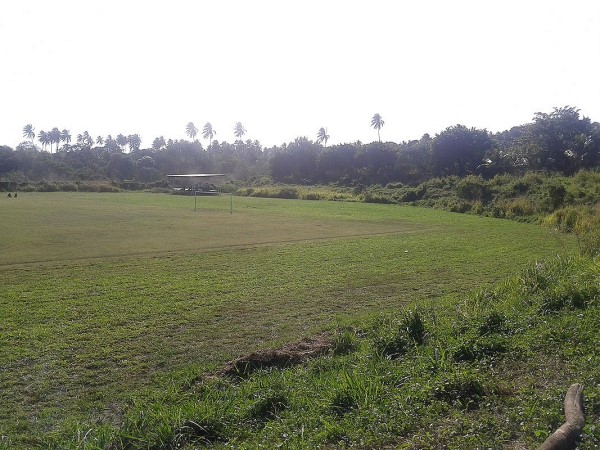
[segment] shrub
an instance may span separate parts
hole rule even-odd
[[[486,357],[491,357],[499,355],[506,352],[508,348],[507,343],[505,338],[498,336],[493,337],[481,337],[467,340],[460,344],[454,352],[453,357],[456,362],[481,360]]]
[[[503,313],[493,310],[484,317],[478,329],[479,336],[483,336],[494,333],[501,333],[506,331],[506,317]]]
[[[413,202],[419,200],[420,198],[416,190],[412,189],[410,189],[401,195],[399,199],[400,202]]]
[[[73,192],[78,191],[78,187],[76,184],[70,183],[62,183],[60,186],[60,190],[66,192]]]
[[[419,345],[423,343],[425,339],[426,335],[426,330],[422,315],[418,310],[412,310],[405,313],[403,320],[403,324],[409,338],[417,344]]]
[[[372,203],[387,204],[392,203],[392,200],[387,196],[381,194],[377,194],[368,192],[364,195],[364,200],[362,200],[366,203]]]
[[[331,401],[331,409],[335,414],[339,415],[343,415],[349,412],[354,409],[358,406],[358,402],[354,397],[349,389],[345,388],[337,391]]]
[[[525,198],[518,198],[513,200],[509,201],[504,204],[504,216],[508,218],[512,218],[530,216],[537,214],[537,209],[533,203],[529,199]]]
[[[471,212],[478,215],[483,215],[485,211],[485,210],[482,203],[479,201],[475,201],[471,206]]]
[[[189,420],[185,421],[176,431],[171,443],[171,448],[180,448],[190,444],[194,444],[211,445],[218,442],[222,442],[226,440],[223,435],[223,425],[217,419],[211,418],[201,418],[203,419]]]
[[[448,201],[447,206],[446,206],[451,212],[464,213],[471,210],[471,204],[468,202],[463,200],[457,199],[459,200],[452,200]]]
[[[297,199],[298,197],[298,193],[297,189],[289,187],[283,187],[276,193],[276,197],[278,198],[289,199]]]
[[[486,390],[482,381],[478,376],[468,371],[463,371],[456,373],[451,373],[446,375],[434,385],[433,392],[436,399],[444,401],[451,404],[455,404],[468,409],[473,409],[478,407],[481,400],[486,394]]]
[[[583,309],[587,307],[600,296],[600,287],[594,284],[582,282],[582,285],[570,284],[560,284],[550,291],[543,295],[541,305],[541,311],[544,313],[552,312],[567,308],[574,309]]]
[[[378,355],[390,359],[394,359],[399,357],[407,351],[408,347],[408,340],[403,329],[400,327],[396,327],[391,329],[383,330],[377,333],[373,341],[375,350]]]
[[[288,402],[286,398],[283,394],[276,392],[272,392],[263,397],[258,398],[252,405],[249,410],[247,415],[250,419],[262,422],[274,419],[282,412],[288,408]]]
[[[544,223],[557,229],[564,232],[574,232],[578,239],[580,250],[583,255],[594,256],[600,253],[600,205],[593,207],[585,207],[581,206],[577,207],[570,206],[559,209],[545,219]]]
[[[344,329],[342,330],[337,330],[334,337],[334,343],[333,350],[334,354],[339,355],[346,354],[350,353],[355,350],[357,346],[355,333],[349,329]]]
[[[319,200],[322,198],[321,197],[318,193],[310,191],[306,191],[301,194],[300,197],[303,200]]]
[[[464,199],[469,200],[479,200],[481,201],[485,199],[489,196],[489,191],[487,187],[483,178],[470,175],[460,180],[457,184],[456,188],[458,196]]]

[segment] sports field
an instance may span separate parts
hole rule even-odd
[[[0,387],[0,436],[21,446],[36,445],[43,434],[59,432],[67,420],[118,419],[122,399],[172,370],[204,370],[251,350],[292,340],[331,326],[337,321],[393,309],[404,303],[466,292],[501,280],[536,260],[546,258],[576,246],[572,240],[535,225],[394,205],[219,197],[198,198],[196,211],[192,197],[142,193],[99,194],[83,193],[21,193],[18,198],[0,198]]]

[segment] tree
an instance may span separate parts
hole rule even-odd
[[[385,122],[384,121],[379,113],[377,113],[372,117],[371,122],[371,126],[375,128],[377,130],[378,134],[378,138],[379,142],[381,142],[380,133],[380,129],[384,126]]]
[[[104,144],[104,140],[102,136],[97,136],[96,140],[96,144],[99,146],[103,146]]]
[[[70,143],[72,138],[70,133],[69,130],[65,129],[64,129],[61,131],[60,140],[68,145]]]
[[[157,151],[164,149],[166,146],[166,142],[164,137],[162,136],[155,138],[152,145],[152,148]]]
[[[241,141],[243,137],[246,133],[247,131],[243,126],[241,122],[237,122],[234,127],[234,135]]]
[[[52,147],[52,143],[56,143],[56,151],[57,153],[58,149],[61,139],[61,134],[60,130],[56,127],[54,127],[49,133],[50,144]]]
[[[493,143],[487,131],[473,128],[470,129],[463,125],[457,125],[449,127],[434,138],[431,144],[431,152],[433,167],[436,176],[457,175],[461,177],[474,173],[481,164],[486,153],[492,149]]]
[[[127,138],[130,150],[130,152],[134,150],[139,150],[141,143],[141,139],[139,135],[137,134],[132,134],[134,135],[129,135]]]
[[[77,143],[83,146],[83,145],[91,147],[94,143],[94,141],[92,137],[88,131],[84,131],[83,134],[78,134],[77,137]]]
[[[213,139],[214,135],[218,134],[217,133],[213,128],[210,122],[208,122],[204,125],[203,130],[203,137],[209,141],[209,149]]]
[[[109,134],[106,139],[105,142],[105,147],[107,151],[107,153],[110,152],[116,152],[119,148],[117,141],[113,138],[111,134]]]
[[[125,145],[126,146],[128,142],[128,138],[122,134],[118,134],[116,138],[116,142],[117,144],[121,149],[122,152]]]
[[[35,129],[32,124],[27,124],[23,129],[23,137],[31,140],[31,143],[33,143],[33,139],[36,137],[35,133]]]
[[[189,122],[186,127],[186,134],[191,138],[189,139],[194,139],[196,136],[198,132],[198,130],[195,126],[193,122]]]
[[[322,127],[318,130],[317,137],[317,143],[321,144],[323,143],[325,148],[330,137],[327,133],[327,129]]]
[[[553,112],[549,114],[539,112],[535,114],[532,128],[534,141],[541,147],[542,151],[538,158],[541,168],[561,171],[569,175],[582,167],[589,167],[590,162],[594,161],[598,143],[593,143],[592,124],[588,117],[580,118],[578,109],[568,106],[560,108],[554,108]]]
[[[39,141],[42,145],[45,151],[47,145],[50,144],[50,137],[48,133],[48,132],[41,130],[38,135],[38,139]]]

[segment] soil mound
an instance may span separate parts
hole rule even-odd
[[[258,370],[262,370],[272,368],[284,368],[303,363],[306,360],[320,355],[326,353],[333,348],[333,342],[330,336],[326,334],[321,334],[314,337],[305,338],[298,342],[288,344],[278,349],[267,349],[254,352],[236,359],[225,364],[222,369],[218,371],[217,375],[228,377],[246,377]]]

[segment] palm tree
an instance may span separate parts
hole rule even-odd
[[[94,140],[88,131],[84,131],[83,136],[83,143],[88,146],[90,147],[94,144]]]
[[[60,139],[61,141],[67,143],[65,144],[69,144],[70,143],[72,138],[70,133],[69,130],[65,129],[64,128],[61,132]]]
[[[32,144],[33,144],[33,140],[35,137],[35,129],[32,124],[27,124],[23,129],[23,137],[27,139],[30,139]]]
[[[42,145],[44,150],[46,150],[46,146],[50,143],[50,137],[48,133],[42,130],[41,130],[38,135],[38,139],[39,141]]]
[[[129,135],[127,138],[129,144],[130,152],[134,150],[139,150],[139,148],[141,144],[141,139],[139,135],[137,134],[132,134],[134,135]]]
[[[208,147],[210,150],[210,148],[214,135],[218,133],[214,130],[210,122],[208,122],[204,125],[203,129],[203,133],[202,134],[204,138],[209,140],[209,144]]]
[[[104,140],[102,136],[97,136],[96,140],[96,144],[99,146],[103,146],[104,144]]]
[[[156,137],[153,142],[152,147],[153,149],[158,151],[166,147],[166,142],[164,137],[162,136],[158,137]]]
[[[116,138],[116,142],[119,147],[120,147],[121,151],[123,151],[123,147],[128,144],[128,138],[122,134],[118,134]]]
[[[327,129],[322,127],[318,130],[317,137],[317,143],[324,143],[325,148],[330,137],[327,133]]]
[[[109,134],[106,139],[105,141],[107,152],[109,151],[113,151],[115,146],[116,146],[116,143],[111,134]]]
[[[50,145],[52,146],[52,143],[56,143],[56,152],[58,152],[59,145],[61,140],[61,134],[60,130],[56,127],[55,127],[48,133],[50,141]]]
[[[377,130],[379,142],[381,142],[380,134],[380,130],[384,125],[384,121],[379,113],[376,113],[371,120],[371,126],[375,128]]]
[[[245,135],[247,131],[243,126],[241,122],[237,122],[234,127],[234,135],[241,141],[243,136]]]
[[[193,122],[189,122],[186,127],[186,134],[191,138],[189,139],[194,139],[196,136],[198,132],[198,130],[195,126]]]

